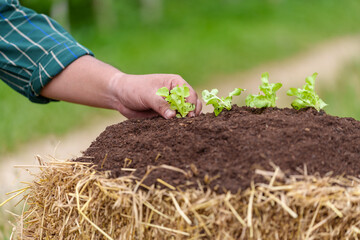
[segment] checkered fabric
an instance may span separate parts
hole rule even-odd
[[[13,89],[27,97],[30,101],[38,103],[47,103],[52,100],[39,95],[42,88],[48,83],[68,65],[81,56],[88,54],[93,55],[90,51],[81,45],[54,20],[43,14],[39,14],[30,9],[24,7],[19,4],[18,0],[0,0],[0,78]]]

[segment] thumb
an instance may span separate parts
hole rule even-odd
[[[150,107],[160,115],[166,119],[170,119],[175,117],[176,113],[175,111],[170,109],[170,106],[168,102],[163,98],[159,96],[158,95],[155,102],[154,100],[153,106]]]

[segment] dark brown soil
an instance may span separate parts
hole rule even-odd
[[[269,163],[272,162],[279,166],[286,174],[298,174],[298,168],[303,169],[306,164],[309,174],[318,173],[322,175],[331,171],[336,175],[346,174],[356,176],[360,174],[360,122],[350,118],[341,118],[328,115],[323,111],[319,112],[311,108],[299,111],[291,109],[280,109],[276,108],[258,109],[234,106],[231,111],[225,111],[216,117],[211,113],[192,118],[166,120],[159,117],[145,120],[130,120],[108,127],[91,145],[84,153],[84,156],[76,160],[81,161],[90,161],[97,165],[97,170],[111,170],[111,177],[118,177],[129,173],[120,169],[124,167],[124,159],[128,158],[132,160],[131,164],[126,167],[138,169],[132,174],[141,178],[145,173],[148,165],[157,166],[163,164],[174,166],[193,173],[187,180],[183,174],[163,169],[154,170],[144,182],[148,185],[153,184],[159,178],[173,185],[178,186],[190,181],[195,182],[199,180],[205,186],[204,178],[218,177],[211,181],[210,186],[218,191],[229,190],[233,192],[248,187],[252,179],[256,181],[261,179],[254,174],[255,169],[273,170]]]

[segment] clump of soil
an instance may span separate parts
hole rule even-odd
[[[229,190],[233,192],[249,187],[252,180],[258,181],[259,177],[254,174],[255,169],[273,170],[269,163],[272,162],[283,170],[285,174],[298,174],[298,168],[303,169],[306,164],[309,175],[317,173],[323,175],[331,171],[336,175],[345,174],[355,176],[360,174],[359,162],[360,158],[360,122],[350,118],[341,118],[328,115],[324,111],[319,112],[311,108],[302,110],[270,108],[260,109],[233,106],[232,111],[224,111],[217,117],[210,113],[191,118],[165,120],[159,117],[142,120],[129,120],[106,128],[77,161],[89,161],[97,165],[97,169],[102,171],[111,170],[111,177],[117,177],[130,174],[120,169],[124,167],[137,169],[132,174],[140,178],[145,175],[148,165],[158,166],[162,164],[171,165],[192,173],[191,177],[185,178],[183,174],[164,169],[154,170],[146,179],[144,183],[148,185],[154,184],[158,178],[174,186],[185,185],[190,182],[196,183],[198,179],[204,186],[210,180],[209,186],[218,191]],[[127,159],[132,159],[131,163]]]

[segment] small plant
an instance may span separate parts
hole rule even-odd
[[[239,96],[244,89],[239,88],[235,88],[230,94],[229,92],[229,96],[225,98],[224,97],[218,98],[220,97],[216,96],[218,93],[218,89],[212,89],[210,93],[208,90],[203,90],[202,95],[203,100],[206,102],[206,105],[212,104],[214,108],[215,117],[216,116],[218,116],[222,111],[225,107],[227,110],[231,110],[232,106],[231,107],[232,101],[232,97],[235,96]]]
[[[171,110],[175,110],[178,112],[176,115],[177,118],[186,117],[189,112],[194,110],[196,105],[186,102],[185,98],[190,96],[190,92],[188,86],[187,88],[185,84],[181,87],[178,86],[178,85],[171,90],[169,92],[169,89],[165,87],[160,88],[156,93],[156,94],[160,96],[165,97],[165,100],[170,104],[170,108]]]
[[[266,107],[275,107],[277,103],[275,103],[277,98],[276,95],[276,91],[277,91],[282,87],[282,83],[275,83],[269,84],[269,74],[266,72],[262,74],[261,79],[262,83],[259,88],[264,94],[265,95],[248,95],[246,99],[246,106],[251,107],[261,108]]]
[[[288,97],[289,96],[295,96],[297,97],[291,104],[292,107],[297,110],[307,107],[313,107],[318,111],[319,111],[328,105],[322,100],[319,97],[315,92],[315,81],[318,74],[314,73],[313,75],[306,78],[305,80],[306,84],[303,87],[303,89],[290,88],[287,92]]]

